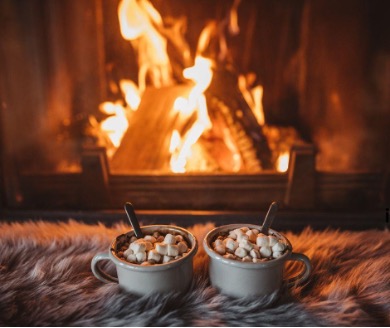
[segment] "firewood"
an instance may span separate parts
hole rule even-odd
[[[274,166],[272,160],[272,155],[266,138],[252,111],[246,102],[238,88],[237,83],[237,77],[233,72],[223,68],[217,68],[214,73],[213,79],[210,86],[206,92],[208,103],[210,116],[213,116],[213,111],[220,111],[224,115],[226,123],[234,137],[237,146],[243,158],[246,167],[256,171],[263,169],[272,169]]]
[[[158,89],[153,87],[147,87],[143,95],[139,108],[129,120],[129,127],[122,140],[121,144],[115,153],[110,163],[110,170],[124,172],[132,171],[157,170],[169,170],[169,159],[170,161],[169,146],[172,132],[175,128],[180,132],[186,131],[187,123],[193,118],[181,119],[177,111],[172,110],[174,102],[178,96],[182,96],[186,97],[190,90],[191,86],[185,85],[177,85]]]

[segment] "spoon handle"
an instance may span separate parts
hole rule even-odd
[[[145,236],[144,235],[140,227],[139,222],[136,216],[133,205],[129,202],[126,202],[124,208],[130,222],[134,230],[136,238],[142,238]]]
[[[277,202],[273,202],[270,206],[264,220],[261,231],[263,234],[268,235],[268,231],[272,223],[278,209],[278,204]]]

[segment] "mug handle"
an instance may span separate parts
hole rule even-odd
[[[108,253],[97,253],[93,258],[91,262],[91,269],[96,278],[97,278],[101,281],[106,283],[110,283],[113,282],[118,283],[118,278],[112,276],[102,270],[98,264],[98,262],[102,261],[103,260],[110,260],[109,255]]]
[[[299,261],[303,263],[305,267],[303,271],[296,276],[288,279],[287,280],[286,282],[288,287],[293,287],[291,286],[303,284],[307,280],[310,275],[312,270],[312,266],[309,258],[303,254],[299,253],[291,253],[291,255],[288,261]]]

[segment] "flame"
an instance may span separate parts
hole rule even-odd
[[[171,138],[169,150],[170,154],[173,154],[176,149],[178,149],[181,143],[181,138],[179,133],[176,129],[174,130],[173,130]]]
[[[174,101],[173,110],[179,112],[185,116],[189,116],[193,113],[193,109],[189,104],[189,102],[187,98],[183,97],[179,97]]]
[[[288,151],[283,151],[285,152],[280,153],[276,163],[277,171],[280,172],[285,172],[288,170],[289,164],[289,158],[290,156]]]
[[[187,68],[183,71],[183,75],[185,78],[193,80],[196,83],[190,94],[189,99],[193,101],[201,94],[207,89],[211,82],[212,78],[212,61],[208,59],[201,56],[197,56],[195,60],[194,66]]]
[[[119,3],[118,8],[118,14],[120,25],[120,30],[122,37],[126,40],[134,40],[141,36],[144,32],[146,28],[148,18],[144,12],[135,0],[124,0]]]
[[[111,115],[100,123],[101,130],[105,132],[108,136],[115,147],[119,147],[122,138],[128,127],[128,121],[126,115],[126,109],[119,103],[105,102],[100,105],[100,109],[103,113]]]
[[[254,101],[254,105],[252,109],[257,121],[258,121],[259,125],[263,125],[265,124],[265,120],[263,107],[262,102],[263,92],[263,88],[260,84],[251,90],[252,96]]]
[[[170,150],[173,148],[173,153],[170,162],[170,166],[173,173],[185,173],[186,171],[185,167],[187,163],[188,159],[191,155],[191,148],[198,140],[205,130],[210,129],[212,125],[209,116],[205,97],[203,93],[208,87],[210,85],[212,78],[212,61],[206,58],[197,55],[194,66],[187,68],[183,71],[183,76],[188,79],[190,79],[194,82],[194,86],[190,92],[188,98],[181,97],[177,98],[174,104],[174,109],[187,116],[192,114],[195,111],[197,111],[197,120],[191,127],[183,137],[175,130],[171,138]],[[176,140],[178,139],[183,141],[179,144]],[[171,145],[175,142],[175,148]]]
[[[238,85],[241,92],[245,100],[251,109],[256,118],[257,121],[261,126],[265,124],[264,112],[262,104],[263,88],[260,84],[250,89],[248,86],[248,82],[247,80],[251,78],[243,76],[245,75],[240,75],[238,79]]]
[[[163,28],[163,21],[161,16],[158,12],[148,0],[123,0],[119,3],[118,10],[118,15],[121,33],[124,39],[133,42],[138,54],[138,62],[139,68],[138,77],[139,89],[142,93],[145,90],[147,77],[149,77],[153,86],[160,87],[171,84],[172,80],[172,75],[170,62],[167,52],[167,40],[160,34],[158,29]]]
[[[238,12],[237,12],[239,4],[240,4],[241,0],[235,0],[229,13],[229,27],[228,25],[229,30],[232,35],[238,35],[240,31],[240,29],[238,23]]]
[[[138,89],[138,88],[134,82],[130,80],[129,80],[124,79],[120,80],[120,86],[121,90],[125,97],[126,102],[133,111],[137,110],[141,101],[140,93]]]

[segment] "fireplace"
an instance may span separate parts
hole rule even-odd
[[[389,94],[390,76],[389,31],[385,13],[390,9],[387,2],[355,1],[296,1],[292,2],[256,1],[182,1],[174,0],[132,1],[106,0],[22,1],[2,0],[1,5],[1,115],[1,208],[9,210],[99,211],[121,209],[126,201],[131,200],[139,210],[170,211],[257,211],[266,209],[272,201],[278,201],[284,209],[294,211],[384,211],[389,204]]]

